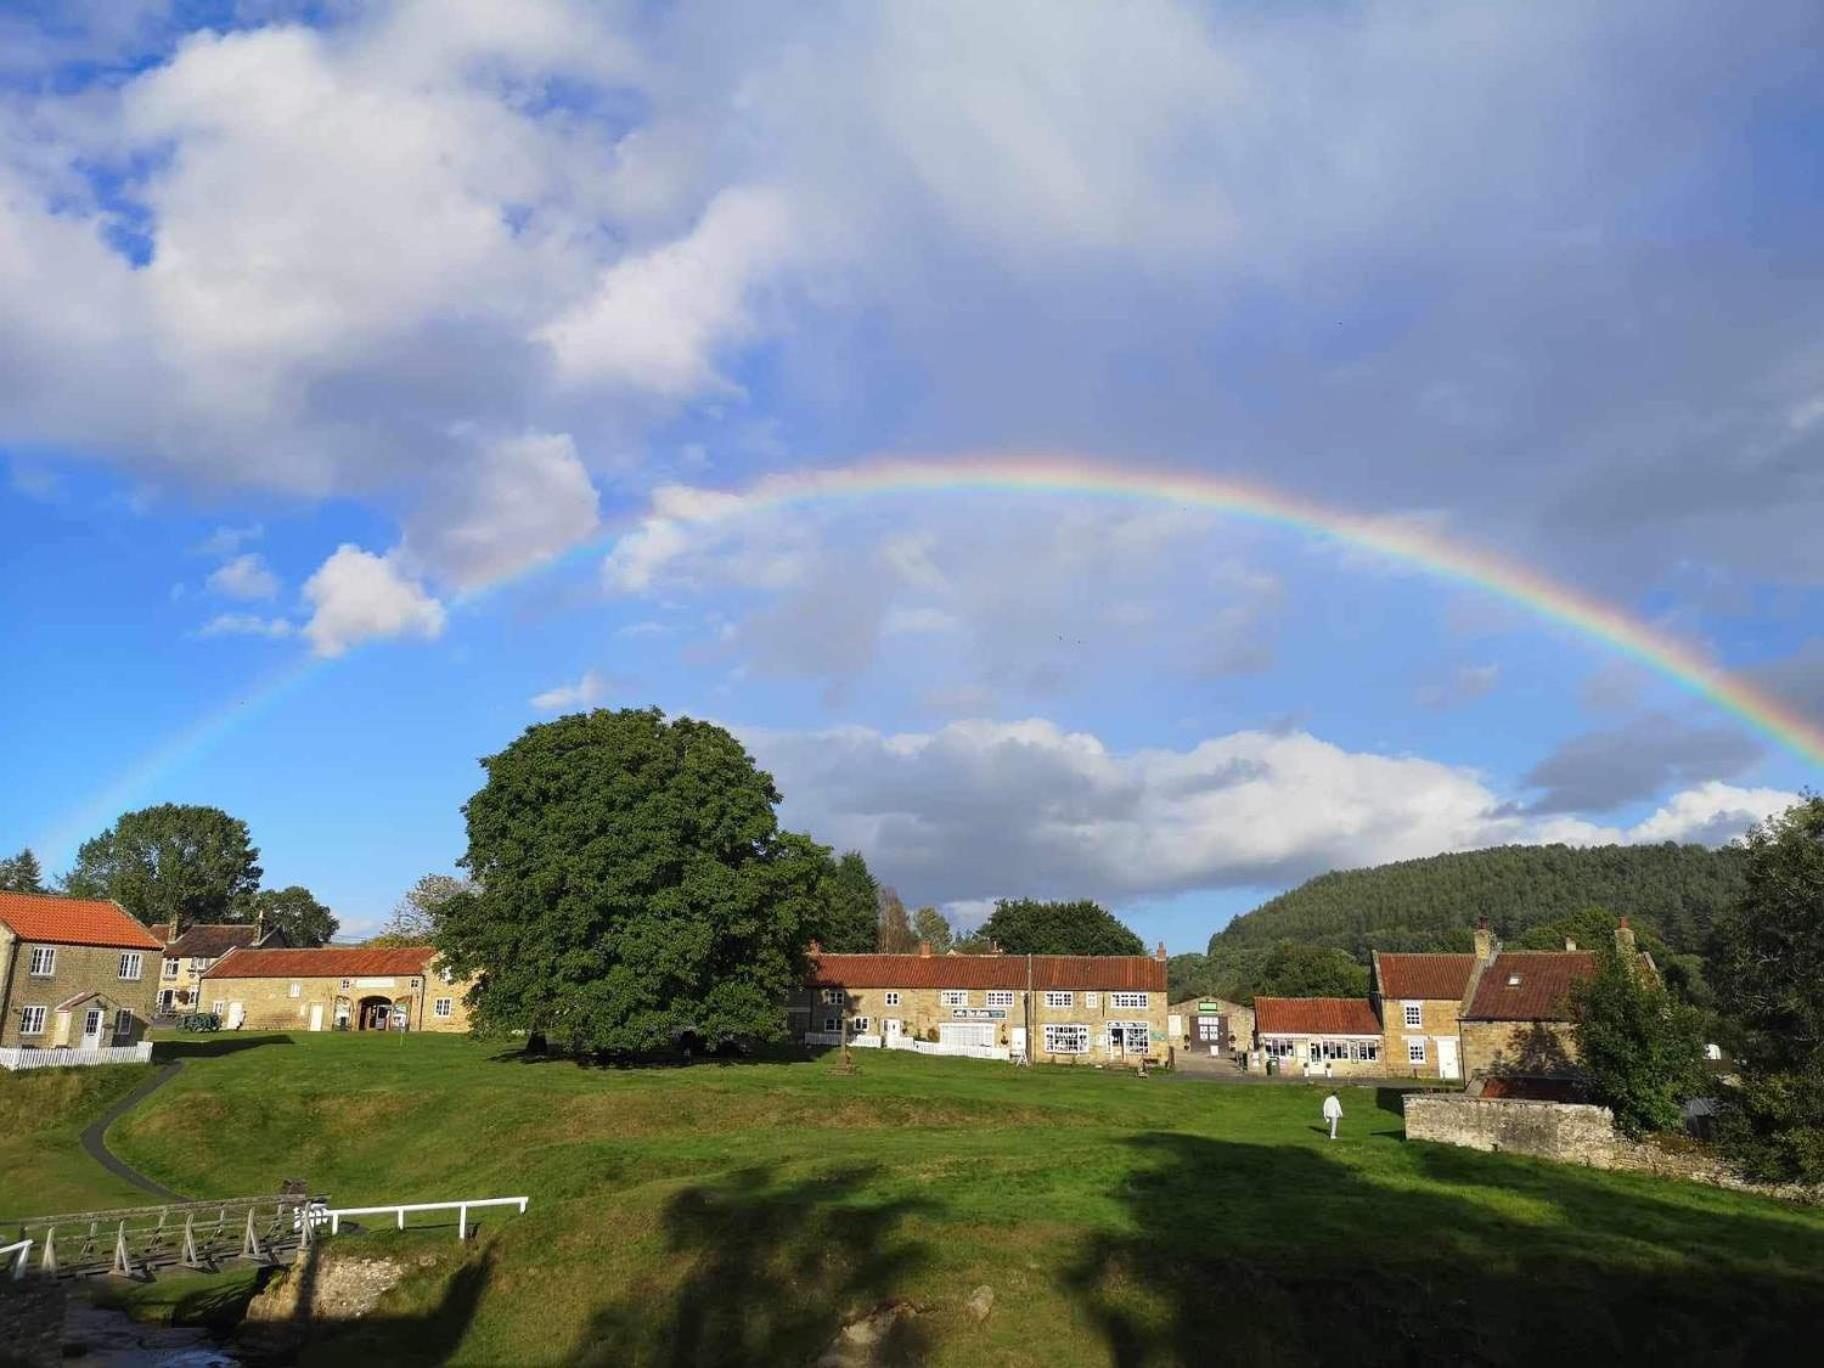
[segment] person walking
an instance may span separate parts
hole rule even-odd
[[[1337,1138],[1337,1127],[1343,1113],[1339,1098],[1335,1092],[1331,1092],[1325,1099],[1322,1109],[1322,1116],[1329,1125],[1329,1139],[1333,1141]]]

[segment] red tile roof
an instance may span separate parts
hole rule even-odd
[[[1502,952],[1485,968],[1469,1010],[1463,1014],[1465,1020],[1528,1021],[1563,1021],[1569,1019],[1568,995],[1573,984],[1595,976],[1597,959],[1591,952]]]
[[[806,986],[858,988],[1025,989],[1028,985],[1028,957],[1021,955],[824,954],[812,956]],[[1036,955],[1031,957],[1031,986],[1036,990],[1167,991],[1166,963],[1151,956],[1060,956]]]
[[[201,975],[206,980],[242,978],[344,978],[410,975],[425,976],[437,952],[428,946],[372,948],[356,946],[309,949],[233,949]]]
[[[0,891],[0,922],[4,922],[21,940],[32,942],[160,951],[163,945],[144,926],[113,901]]]
[[[1257,997],[1254,1006],[1256,1031],[1262,1035],[1337,1035],[1378,1036],[1382,1034],[1381,1023],[1368,999],[1338,998],[1281,998]]]
[[[1377,958],[1380,976],[1379,990],[1386,999],[1461,1000],[1476,962],[1474,954],[1431,954],[1381,953]]]

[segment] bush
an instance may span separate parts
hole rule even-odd
[[[189,1032],[215,1032],[221,1030],[221,1021],[219,1016],[212,1012],[188,1013],[177,1021],[178,1030]]]

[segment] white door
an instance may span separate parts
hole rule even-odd
[[[322,1030],[323,1018],[323,1005],[319,1003],[313,1003],[310,1008],[309,1027],[310,1031],[317,1032]]]
[[[1458,1050],[1458,1040],[1453,1037],[1435,1037],[1440,1079],[1453,1080],[1459,1078]]]
[[[884,1019],[883,1024],[884,1044],[887,1049],[896,1047],[901,1037],[903,1025],[901,1019]]]
[[[1016,1059],[1023,1059],[1026,1055],[1026,1028],[1022,1026],[1016,1026],[1011,1029],[1011,1054]]]
[[[85,1014],[83,1032],[82,1049],[95,1049],[102,1047],[101,1030],[104,1013],[100,1008],[89,1008]]]
[[[230,1001],[225,1024],[226,1029],[233,1030],[239,1030],[245,1017],[244,1005],[237,1001]]]

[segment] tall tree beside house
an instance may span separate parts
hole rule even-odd
[[[1812,794],[1780,815],[1751,829],[1746,841],[1746,890],[1736,906],[1716,920],[1710,967],[1738,1057],[1740,1085],[1724,1093],[1718,1139],[1746,1174],[1766,1180],[1824,1183],[1824,796]]]
[[[1561,951],[1569,941],[1586,950],[1598,951],[1613,945],[1620,918],[1615,912],[1601,906],[1593,906],[1532,926],[1506,945],[1515,950]],[[1679,953],[1668,945],[1651,922],[1629,918],[1640,949],[1651,956],[1661,972],[1665,986],[1677,999],[1707,1008],[1714,998],[1701,955]]]
[[[825,949],[837,953],[866,953],[876,948],[880,888],[862,856],[858,851],[849,851],[834,863],[827,877],[824,894],[825,910],[817,931],[817,937]]]
[[[479,1029],[546,1034],[578,1050],[635,1051],[667,1047],[687,1032],[709,1046],[740,1039],[776,1039],[784,1033],[784,999],[802,979],[802,952],[819,912],[823,864],[806,856],[809,843],[780,831],[775,812],[780,794],[734,738],[720,727],[686,718],[668,722],[658,709],[628,710],[579,713],[529,728],[502,752],[482,760],[487,782],[465,805],[469,844],[463,861],[477,887],[442,907],[434,939],[455,974],[483,979],[472,1008]]]
[[[45,891],[39,862],[31,849],[27,846],[14,856],[0,861],[0,891],[40,893]]]
[[[473,892],[473,884],[467,879],[440,873],[432,873],[421,877],[399,898],[381,932],[363,943],[377,947],[427,944],[432,940],[443,908],[454,898]]]
[[[215,922],[246,919],[235,914],[257,892],[262,872],[246,823],[215,807],[162,804],[123,814],[112,827],[79,846],[74,867],[62,878],[63,889],[72,896],[114,899],[145,924]]]
[[[934,953],[941,954],[949,952],[954,947],[955,939],[953,931],[947,920],[934,906],[920,907],[913,915],[911,925],[914,935],[921,944],[928,942]]]
[[[293,885],[279,890],[262,890],[246,901],[231,920],[243,921],[262,920],[267,930],[281,929],[289,946],[300,948],[316,947],[328,943],[339,927],[339,922],[331,910],[301,885]]]
[[[1684,1102],[1699,1093],[1705,1085],[1699,1013],[1694,1008],[1673,998],[1655,976],[1645,971],[1636,955],[1620,955],[1612,942],[1594,945],[1598,958],[1597,975],[1572,989],[1571,1008],[1579,1060],[1597,1100],[1611,1109],[1618,1127],[1632,1137],[1682,1127]]]
[[[878,922],[876,948],[880,953],[912,953],[918,949],[919,938],[913,930],[902,900],[895,890],[882,884],[878,896]]]
[[[1029,899],[998,900],[982,931],[1008,954],[1109,955],[1140,955],[1146,951],[1138,936],[1094,901],[1048,902]]]

